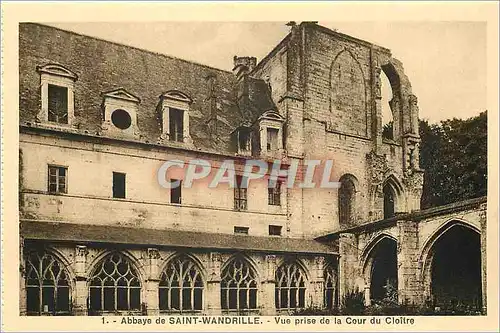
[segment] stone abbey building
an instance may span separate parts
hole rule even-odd
[[[348,291],[362,290],[367,305],[379,302],[392,285],[400,303],[464,304],[485,311],[486,198],[480,198],[427,210],[419,210],[424,172],[419,166],[418,104],[402,65],[388,49],[328,29],[313,22],[290,23],[290,33],[259,62],[253,57],[235,57],[232,73],[176,58],[33,23],[19,25],[19,133],[20,305],[21,315],[208,314],[212,315],[249,314],[274,315],[291,314],[300,308],[337,308]],[[250,159],[303,163],[305,159],[334,160],[332,179],[342,183],[340,189],[269,187],[262,181],[246,188],[223,186],[211,189],[201,185],[165,189],[158,184],[156,172],[166,160],[207,159],[217,164],[229,158],[241,164]],[[392,136],[382,136],[381,75],[386,75],[391,85]],[[182,175],[169,175],[170,180],[182,179]]]

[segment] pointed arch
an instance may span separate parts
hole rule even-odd
[[[370,305],[372,301],[379,301],[388,296],[388,292],[397,290],[398,279],[397,266],[397,249],[398,243],[395,237],[386,233],[380,233],[371,240],[364,250],[361,257],[362,269],[365,282],[365,288],[368,288],[369,298],[366,305]]]
[[[147,274],[145,270],[144,266],[134,254],[128,250],[124,249],[116,250],[104,250],[97,254],[89,264],[88,269],[90,277],[99,269],[99,266],[103,261],[107,257],[112,254],[117,252],[126,258],[132,266],[138,276],[138,277],[142,285],[146,279]]]
[[[367,265],[367,262],[371,253],[377,245],[379,243],[383,240],[386,239],[393,241],[397,243],[398,241],[396,237],[390,234],[385,232],[381,232],[374,236],[367,244],[364,248],[361,255],[361,260],[363,272],[364,272]]]
[[[187,251],[179,250],[178,252],[174,252],[172,253],[162,261],[159,268],[160,272],[162,272],[167,268],[171,261],[178,257],[185,257],[189,260],[194,262],[199,270],[202,276],[204,283],[206,282],[207,278],[207,273],[204,265],[201,259],[196,255]]]
[[[311,273],[308,266],[307,266],[299,256],[289,255],[291,256],[284,256],[277,260],[277,267],[284,265],[288,263],[293,263],[299,266],[305,276],[305,277],[307,281],[311,280]]]
[[[160,275],[159,292],[159,304],[160,312],[169,313],[200,313],[203,309],[204,300],[205,278],[201,264],[194,257],[184,253],[178,253],[168,258]]]
[[[117,251],[113,251],[104,256],[94,268],[92,273],[89,278],[89,314],[99,314],[103,312],[107,312],[134,311],[139,312],[141,309],[141,292],[142,284],[138,271],[132,262],[124,253]]]
[[[344,49],[337,54],[331,64],[329,76],[329,104],[332,125],[335,129],[337,123],[342,123],[342,131],[351,134],[367,136],[368,132],[367,89],[363,68],[352,52],[348,49]],[[348,117],[350,121],[345,121]]]
[[[236,312],[242,314],[258,308],[258,289],[259,283],[257,271],[245,255],[237,254],[229,258],[222,267],[221,272],[221,303],[223,311],[230,312]]]
[[[338,191],[338,209],[339,225],[341,228],[351,226],[355,221],[355,213],[357,194],[359,190],[359,183],[357,179],[354,175],[350,174],[344,174],[339,180],[341,186]]]
[[[482,305],[482,287],[481,230],[469,222],[461,219],[450,219],[445,222],[430,236],[426,239],[420,256],[422,282],[424,289],[424,296],[426,301],[431,301],[434,305],[446,307],[450,305],[454,307],[459,306],[464,306],[477,311],[481,311]],[[443,270],[443,263],[447,265]]]
[[[259,267],[259,265],[248,255],[244,252],[237,252],[232,255],[223,263],[221,267],[221,271],[225,269],[230,263],[233,259],[240,259],[246,262],[254,272],[255,274],[256,279],[260,282],[261,278],[261,273]]]
[[[404,189],[403,187],[394,174],[390,174],[384,181],[382,185],[383,186],[384,202],[383,213],[384,211],[384,218],[388,218],[393,217],[395,213],[405,211]]]
[[[30,315],[67,315],[71,313],[73,282],[73,277],[65,264],[58,253],[47,247],[41,247],[37,248],[33,247],[24,253],[25,259],[25,280],[27,307],[27,313]]]
[[[433,233],[423,242],[422,250],[420,256],[420,262],[424,264],[429,260],[427,260],[429,253],[433,246],[439,238],[453,227],[456,226],[461,226],[465,228],[469,229],[481,235],[481,230],[477,227],[471,223],[465,220],[457,218],[453,218],[447,220]]]

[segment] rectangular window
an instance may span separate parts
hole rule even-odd
[[[279,182],[277,182],[274,188],[268,188],[268,204],[271,205],[275,205],[280,206],[281,204],[281,183]]]
[[[48,87],[48,121],[53,122],[64,124],[68,124],[68,88],[49,84]]]
[[[278,136],[279,130],[274,128],[267,128],[267,150],[270,151],[274,151],[278,150]]]
[[[249,231],[249,227],[243,227],[235,226],[234,229],[234,233],[237,234],[241,234],[248,235]]]
[[[181,192],[182,182],[180,179],[179,182],[179,186],[175,187],[171,187],[170,192],[170,202],[172,203],[181,204]],[[170,182],[173,183],[177,181],[176,179],[171,179]]]
[[[65,167],[55,166],[49,165],[48,170],[48,189],[49,193],[67,193],[67,168]]]
[[[183,142],[183,115],[184,111],[182,110],[177,109],[173,108],[169,108],[169,121],[170,141],[171,141]]]
[[[117,172],[113,172],[113,198],[125,198],[126,196],[126,174]]]
[[[234,208],[237,210],[247,210],[247,189],[241,187],[242,177],[243,176],[236,176],[236,182],[234,190]]]
[[[276,236],[281,236],[282,232],[282,226],[274,225],[269,225],[269,235]]]

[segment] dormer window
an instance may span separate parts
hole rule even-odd
[[[242,130],[238,132],[238,151],[244,153],[242,152],[247,152],[251,150],[251,144],[250,146],[251,140],[250,142],[251,136],[251,132]]]
[[[232,141],[236,150],[237,154],[242,155],[248,156],[252,154],[252,128],[247,124],[239,126],[236,130],[232,132],[231,137],[232,135]]]
[[[137,112],[140,99],[122,88],[103,93],[103,117],[104,119],[102,128],[105,133],[115,136],[126,137],[134,137],[138,135],[137,118]]]
[[[37,117],[37,121],[60,125],[72,125],[74,117],[74,83],[77,79],[77,75],[63,66],[56,64],[49,64],[37,67],[37,71],[40,73],[41,85],[41,109]]]
[[[186,143],[192,143],[189,130],[189,111],[192,101],[190,97],[184,93],[176,90],[172,90],[164,93],[160,96],[160,101],[157,108],[161,118],[162,124],[162,133],[161,138],[166,141]]]
[[[259,117],[258,124],[260,136],[260,144],[261,154],[276,157],[283,152],[283,133],[282,131],[283,127],[284,119],[278,112],[271,110],[264,113]]]

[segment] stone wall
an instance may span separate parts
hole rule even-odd
[[[188,161],[192,158],[212,159],[214,174],[224,157],[197,155],[181,151],[158,149],[140,150],[135,147],[113,143],[99,143],[25,134],[21,134],[20,147],[22,155],[21,218],[79,223],[104,224],[166,229],[170,228],[186,230],[227,233],[233,233],[234,226],[249,227],[249,235],[268,236],[268,225],[281,225],[283,236],[302,237],[302,225],[296,220],[288,221],[288,213],[294,206],[287,200],[299,201],[296,194],[287,194],[289,190],[283,185],[281,195],[281,206],[269,205],[266,180],[250,182],[248,192],[248,210],[239,212],[234,210],[234,190],[226,184],[211,189],[207,188],[207,182],[195,181],[192,188],[182,188],[182,204],[170,204],[170,190],[159,186],[157,178],[157,171],[166,160],[177,159]],[[67,185],[67,194],[49,195],[47,186],[48,164],[68,166]],[[126,199],[112,198],[112,175],[114,171],[126,173]],[[176,169],[172,168],[172,173],[166,176],[176,179],[181,177],[175,173]]]
[[[383,203],[382,188],[390,176],[400,188],[397,212],[407,212],[419,208],[419,197],[421,189],[421,170],[414,156],[418,155],[418,130],[408,124],[418,118],[418,109],[414,103],[411,109],[401,101],[411,99],[411,87],[400,62],[392,58],[389,50],[367,42],[329,30],[310,22],[304,22],[299,25],[291,24],[290,34],[266,57],[252,74],[261,78],[268,76],[273,80],[286,80],[286,92],[282,85],[275,83],[279,96],[272,94],[286,120],[286,149],[289,156],[308,159],[333,160],[334,164],[332,179],[337,180],[345,174],[352,175],[357,181],[354,225],[382,218]],[[315,228],[303,229],[309,238],[339,229],[337,189],[325,190],[313,190],[303,189],[303,223],[313,223]],[[382,70],[387,73],[399,102],[391,103],[395,121],[396,135],[394,140],[382,141],[380,93],[380,74]],[[286,52],[286,76],[282,70],[284,65],[283,56]],[[411,139],[402,139],[406,134],[411,135]]]

